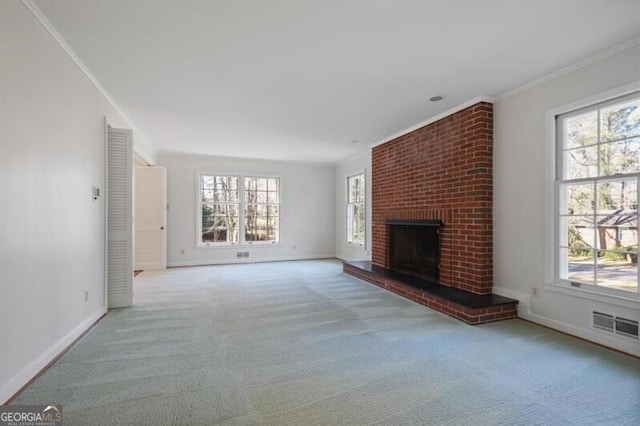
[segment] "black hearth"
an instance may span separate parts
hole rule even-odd
[[[389,269],[399,273],[413,276],[430,281],[438,282],[439,278],[440,241],[439,235],[442,224],[440,220],[426,220],[422,221],[414,220],[408,221],[395,220],[386,222],[389,239]]]

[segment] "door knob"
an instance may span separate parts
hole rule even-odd
[[[163,230],[164,230],[164,226],[161,226],[160,229]]]

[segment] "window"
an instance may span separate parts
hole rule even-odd
[[[223,176],[201,175],[201,243],[205,244],[214,243],[237,243],[239,235],[239,217],[238,176]]]
[[[557,165],[556,176],[556,281],[604,292],[638,296],[638,193],[640,178],[640,92],[627,96],[568,113],[556,116]]]
[[[244,234],[246,242],[263,241],[277,242],[279,238],[279,179],[274,178],[246,177],[244,178],[245,228]]]
[[[200,174],[200,209],[201,213],[200,228],[200,239],[199,244],[203,245],[269,242],[274,243],[279,241],[279,223],[280,179],[269,177],[255,177],[225,176],[205,174]]]
[[[347,243],[354,244],[364,245],[365,241],[365,176],[363,172],[362,173],[347,177]]]

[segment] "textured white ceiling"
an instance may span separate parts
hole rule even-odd
[[[640,0],[485,1],[481,0],[421,1],[331,1],[59,0],[34,0],[36,4],[97,79],[158,150],[230,156],[320,162],[333,162],[353,155],[380,140],[478,96],[495,96],[640,35]],[[445,100],[434,104],[428,101],[434,95],[445,95]]]

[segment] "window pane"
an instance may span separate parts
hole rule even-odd
[[[633,100],[624,102],[601,109],[600,114],[601,140],[606,141],[617,140],[636,136],[640,136],[640,99]]]
[[[564,121],[564,126],[565,148],[567,149],[581,147],[588,145],[594,144],[598,142],[597,131],[597,111],[593,110],[581,115],[567,118]]]
[[[358,174],[360,175],[351,176],[347,178],[347,198],[348,202],[364,202],[364,174]]]
[[[585,250],[595,248],[595,231],[593,223],[593,216],[570,216],[566,217],[561,217],[561,227],[564,231],[561,235],[560,245],[568,247],[571,255],[585,255]]]
[[[624,180],[600,182],[597,186],[598,193],[597,212],[600,215],[620,214],[637,212],[638,204],[638,200],[637,179],[628,179]]]
[[[353,243],[364,244],[365,232],[365,211],[364,204],[360,203],[356,203],[347,205],[347,241]]]
[[[637,245],[637,220],[635,215],[631,215],[621,214],[622,215],[600,216],[597,217],[598,224],[597,229],[597,248],[604,250],[618,250]]]
[[[202,204],[202,243],[209,243],[222,242],[233,243],[237,243],[238,239],[238,214],[237,205],[222,205]]]
[[[354,210],[354,219],[355,219],[353,228],[354,230],[354,242],[362,244],[364,243],[365,229],[365,211],[364,204],[356,204]]]
[[[597,145],[588,147],[572,149],[564,152],[564,162],[565,166],[563,175],[564,179],[576,179],[592,177],[596,177],[598,172],[597,167],[598,161],[597,157],[598,151]]]
[[[202,188],[205,189],[213,189],[214,185],[214,176],[202,175],[201,178],[202,184]]]
[[[562,205],[560,213],[562,214],[579,215],[589,215],[594,213],[595,202],[594,198],[594,184],[591,182],[584,184],[568,184],[560,186]]]
[[[593,284],[595,281],[595,272],[593,251],[584,251],[584,255],[574,256],[570,255],[568,251],[564,251],[565,255],[568,254],[567,259],[568,269],[566,278],[570,281],[589,284]]]
[[[214,198],[214,191],[211,189],[203,189],[202,192],[202,201],[205,202],[213,202]]]
[[[362,175],[357,175],[354,180],[355,188],[355,197],[354,201],[357,202],[362,202],[364,199],[364,176]]]
[[[628,174],[640,172],[640,137],[627,139],[617,142],[602,144],[600,148],[600,175],[605,176],[620,174]]]
[[[638,292],[638,284],[637,279],[638,275],[637,256],[637,252],[630,254],[614,251],[605,251],[597,260],[597,285],[600,286],[622,290]]]
[[[205,202],[228,203],[238,203],[237,184],[237,177],[215,176],[201,175],[202,197],[202,201]]]

